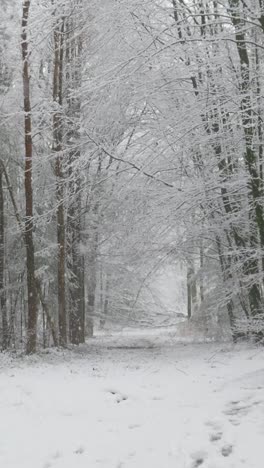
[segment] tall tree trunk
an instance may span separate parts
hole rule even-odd
[[[37,300],[35,284],[35,259],[33,235],[33,198],[32,175],[32,158],[33,154],[32,147],[32,130],[30,92],[29,52],[28,27],[29,12],[31,3],[30,0],[24,0],[23,3],[21,44],[23,65],[23,85],[24,107],[24,128],[25,150],[25,165],[24,178],[26,206],[25,233],[26,252],[27,274],[28,313],[27,330],[27,341],[26,350],[28,354],[36,352],[37,330]]]
[[[4,203],[3,180],[3,169],[0,164],[0,301],[2,320],[2,348],[6,349],[8,345],[8,330],[7,311],[6,305],[5,282],[5,247],[4,224]]]
[[[226,259],[223,253],[222,244],[221,240],[219,236],[216,236],[216,245],[217,249],[224,283],[232,280],[232,277],[230,271],[228,267],[225,263],[226,263]],[[227,311],[230,323],[231,332],[233,341],[236,342],[237,340],[237,334],[235,321],[234,308],[233,300],[230,298],[228,298],[227,303]]]
[[[201,270],[200,287],[200,295],[201,305],[204,301],[204,270],[203,272],[204,266],[204,250],[203,239],[201,239],[200,252],[200,266]]]
[[[109,295],[109,282],[110,284],[109,277],[109,276],[106,272],[106,281],[104,281],[103,271],[102,267],[103,267],[101,263],[100,270],[100,328],[104,328],[106,321],[108,313]]]
[[[70,280],[69,285],[69,311],[70,339],[71,343],[76,344],[85,342],[85,298],[84,275],[84,257],[81,252],[81,248],[83,221],[82,206],[83,205],[81,188],[82,182],[82,178],[80,168],[80,163],[81,153],[79,149],[80,137],[80,127],[81,103],[78,91],[81,87],[82,73],[82,31],[76,38],[75,28],[75,24],[72,19],[67,22],[68,35],[67,33],[66,68],[66,85],[69,89],[68,100],[68,112],[67,137],[69,150],[69,167],[68,171],[69,185],[69,203],[67,223],[68,257],[68,267]],[[78,20],[82,15],[82,1],[75,3],[76,11],[78,11]]]
[[[69,296],[70,300],[69,315],[70,341],[74,344],[79,344],[85,342],[85,307],[84,284],[84,258],[80,251],[81,233],[81,218],[80,214],[81,200],[78,208],[78,198],[75,193],[74,203],[69,211],[68,234],[70,243],[69,247],[70,255],[68,267],[71,273],[70,275]]]
[[[192,300],[191,283],[191,276],[189,266],[187,269],[187,315],[189,320],[192,316]]]
[[[187,271],[187,313],[189,320],[193,314],[196,310],[197,306],[197,288],[195,275],[194,266],[192,262],[188,264]]]
[[[108,275],[107,275],[105,291],[104,304],[103,314],[104,316],[104,322],[103,326],[104,326],[107,318],[108,313],[109,297],[109,283],[110,283]]]
[[[65,285],[66,271],[65,267],[66,261],[65,217],[64,210],[64,190],[63,151],[63,119],[62,115],[63,97],[63,63],[64,53],[63,49],[64,25],[64,19],[58,20],[54,29],[54,59],[53,82],[53,100],[54,104],[53,125],[53,149],[56,156],[55,168],[56,182],[57,219],[57,235],[58,257],[58,270],[57,274],[58,286],[58,311],[59,333],[59,344],[64,347],[67,342],[66,304],[66,290]]]
[[[93,190],[92,198],[90,201],[90,207],[88,211],[90,215],[89,244],[89,252],[87,258],[87,281],[88,303],[87,326],[86,328],[88,336],[93,336],[94,327],[95,305],[95,301],[97,281],[97,259],[98,249],[99,231],[99,227],[101,219],[100,210],[100,193],[99,184],[95,184],[95,188]],[[100,153],[98,156],[97,179],[100,180],[102,165],[102,156]]]
[[[87,280],[88,305],[87,310],[87,324],[86,328],[88,337],[92,337],[94,332],[94,319],[95,309],[94,311],[95,304],[96,282],[96,251],[92,251],[88,257]]]

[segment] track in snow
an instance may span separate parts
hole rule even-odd
[[[102,337],[95,339],[89,344],[72,351],[44,353],[38,357],[12,360],[3,355],[0,378],[0,466],[4,468],[228,468],[263,468],[262,450],[264,435],[264,350],[244,347],[234,347],[229,344],[181,344],[169,339],[146,335],[141,337],[133,336]]]

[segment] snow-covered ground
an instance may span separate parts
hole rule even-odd
[[[44,353],[40,356],[12,359],[6,355],[1,355],[0,394],[0,468],[194,468],[200,466],[204,468],[263,468],[264,428],[264,352],[262,348],[234,346],[229,343],[222,344],[179,344],[171,337],[161,338],[154,335],[98,337],[85,346],[73,351]]]

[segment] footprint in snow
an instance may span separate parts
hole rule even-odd
[[[215,429],[209,436],[211,442],[218,445],[218,442],[222,441],[223,436],[223,432],[220,430],[220,426],[219,425],[212,422],[210,424],[208,423],[213,429]],[[223,445],[221,449],[221,453],[224,457],[228,457],[233,451],[233,445],[228,443],[224,445]]]
[[[121,396],[117,397],[116,402],[119,403],[123,401],[125,401],[129,398],[125,395],[119,395]]]
[[[210,420],[205,422],[205,425],[211,427],[209,428],[213,430],[212,431],[209,435],[209,438],[211,442],[215,442],[220,441],[223,435],[221,424],[215,421],[210,421]]]
[[[192,468],[197,468],[201,466],[204,462],[207,456],[207,453],[204,451],[198,451],[191,454],[191,458],[193,459],[193,463],[191,467]]]
[[[205,425],[211,427],[215,430],[219,431],[221,428],[221,423],[216,421],[208,420],[206,422],[205,420]]]
[[[198,458],[194,461],[194,465],[193,463],[192,468],[197,468],[203,464],[204,463],[204,459],[202,458]]]
[[[120,402],[128,400],[128,396],[124,394],[122,394],[119,392],[115,390],[107,390],[107,392],[114,396],[115,396],[116,400],[117,403],[121,403]]]
[[[228,417],[229,422],[234,426],[236,426],[240,425],[241,421],[240,420],[250,412],[253,408],[261,403],[260,401],[247,401],[233,400],[235,401],[231,401],[226,405],[226,409],[222,412]]]
[[[210,434],[210,441],[212,442],[216,442],[222,439],[223,433],[220,431],[216,432],[214,432]]]
[[[74,453],[79,455],[84,453],[84,449],[85,450],[83,446],[79,446],[74,452]]]
[[[232,401],[228,403],[227,408],[222,412],[226,415],[231,416],[238,415],[243,415],[247,414],[249,406],[240,402],[241,401]]]
[[[233,450],[233,446],[231,444],[227,444],[222,447],[221,452],[224,457],[227,457],[232,454]]]

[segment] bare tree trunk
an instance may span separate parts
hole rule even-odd
[[[109,278],[107,278],[106,283],[105,293],[104,302],[104,308],[103,312],[104,316],[104,326],[105,324],[108,313],[109,295],[108,297],[109,291]]]
[[[67,24],[68,33],[67,37],[66,66],[66,84],[70,91],[67,101],[68,103],[68,111],[67,138],[70,149],[68,174],[69,182],[69,197],[70,199],[68,211],[67,225],[68,245],[68,269],[70,273],[69,292],[69,307],[70,341],[74,344],[79,344],[85,342],[85,298],[84,275],[84,257],[81,251],[81,246],[83,222],[82,205],[83,205],[81,188],[82,180],[81,172],[79,167],[81,154],[79,149],[80,135],[80,125],[81,103],[78,91],[80,89],[82,77],[82,65],[81,61],[82,55],[82,34],[80,31],[77,38],[75,32],[74,21],[69,20]],[[80,19],[82,14],[82,2],[76,2],[75,6],[78,12],[78,19]]]
[[[30,0],[24,0],[23,4],[21,44],[23,65],[23,85],[24,107],[24,124],[25,146],[25,163],[24,180],[25,188],[26,208],[25,231],[26,254],[27,270],[27,283],[28,305],[27,343],[26,350],[28,354],[36,352],[37,330],[37,300],[35,284],[35,260],[33,236],[33,198],[32,175],[32,158],[33,154],[32,147],[32,130],[31,113],[30,90],[29,55],[28,24],[30,5]]]
[[[229,269],[225,264],[225,256],[223,255],[221,239],[217,236],[216,237],[216,243],[219,259],[220,264],[224,282],[229,281],[231,281],[232,277],[230,273]],[[233,300],[230,298],[227,302],[227,309],[233,341],[236,342],[237,340],[237,334],[235,321],[234,308]]]
[[[192,291],[191,280],[192,274],[190,269],[188,266],[187,273],[187,313],[188,319],[190,319],[192,315]]]
[[[6,349],[8,345],[8,331],[7,310],[6,305],[5,284],[5,247],[4,224],[4,204],[3,181],[3,170],[0,165],[0,302],[2,318],[2,348]]]
[[[70,307],[69,314],[70,341],[74,344],[79,344],[85,342],[85,308],[84,285],[84,261],[83,256],[80,251],[81,231],[81,218],[78,214],[78,210],[80,212],[81,202],[79,208],[76,203],[80,197],[75,197],[75,202],[69,211],[69,217],[70,219],[68,225],[70,245],[70,261],[68,266],[71,272],[71,278],[69,288]]]
[[[204,276],[203,278],[204,273],[203,268],[204,270],[204,252],[203,239],[201,239],[200,252],[200,266],[201,270],[200,287],[200,295],[201,305],[204,301]]]
[[[195,274],[194,265],[192,260],[187,267],[187,308],[188,318],[190,319],[194,312],[196,311],[197,307],[197,288]]]
[[[100,279],[100,311],[101,315],[100,320],[100,328],[104,328],[105,325],[108,312],[108,306],[109,300],[108,296],[109,288],[109,278],[107,274],[106,275],[106,282],[104,282],[102,266],[101,264]]]
[[[104,324],[105,323],[103,314],[104,294],[104,288],[103,273],[102,264],[100,264],[99,270],[100,276],[99,274],[100,290],[100,328],[103,328]]]
[[[90,225],[89,240],[89,250],[87,266],[87,281],[88,303],[87,330],[88,336],[93,336],[94,327],[95,305],[96,286],[97,274],[97,265],[98,243],[98,237],[99,235],[98,230],[100,222],[100,216],[99,212],[100,208],[100,193],[98,187],[99,186],[95,186],[93,193],[93,198],[90,202],[91,204],[89,209],[91,221]],[[100,153],[98,158],[98,162],[97,175],[99,181],[101,173],[102,158]]]
[[[95,304],[96,282],[96,252],[92,252],[88,257],[88,262],[87,281],[88,285],[87,288],[88,296],[87,319],[87,326],[86,328],[88,337],[92,337],[94,332],[94,319],[95,309],[94,311]]]
[[[63,159],[62,155],[63,147],[63,122],[62,113],[63,97],[62,93],[63,73],[63,59],[64,55],[63,48],[64,22],[64,18],[60,24],[58,19],[54,32],[54,59],[53,82],[53,100],[55,108],[53,119],[53,149],[56,154],[55,170],[56,180],[57,219],[57,234],[58,256],[58,270],[57,274],[58,282],[58,310],[59,332],[59,344],[64,347],[67,343],[66,302],[66,296],[65,283],[66,271],[65,267],[66,259],[65,221],[64,208],[64,182]]]

